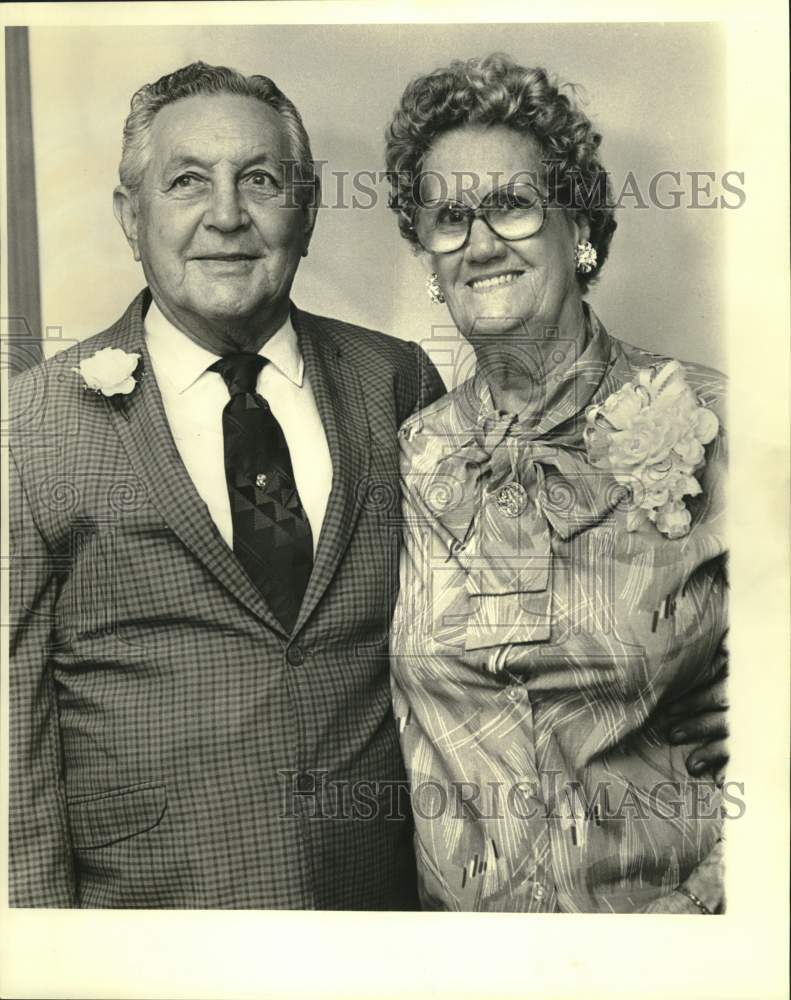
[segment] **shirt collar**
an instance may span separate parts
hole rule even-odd
[[[176,390],[181,394],[192,386],[220,356],[199,345],[170,322],[158,307],[156,302],[152,301],[144,321],[147,346],[155,365],[166,372],[169,379]],[[304,380],[304,362],[299,349],[296,332],[289,317],[274,335],[263,346],[257,353],[265,358],[296,386],[301,387]]]

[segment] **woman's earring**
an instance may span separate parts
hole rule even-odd
[[[597,252],[595,248],[589,241],[585,240],[578,243],[574,250],[574,259],[576,271],[583,274],[587,274],[594,270],[597,265]]]
[[[446,301],[439,283],[438,275],[433,271],[426,279],[426,290],[429,297],[434,304],[442,304]]]

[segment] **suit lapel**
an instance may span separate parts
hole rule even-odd
[[[220,534],[186,471],[171,433],[145,344],[143,317],[149,293],[143,292],[132,304],[126,314],[111,331],[112,345],[141,355],[138,387],[118,403],[107,400],[115,428],[135,472],[146,485],[153,502],[174,533],[204,564],[207,568],[239,601],[281,635],[286,633]]]
[[[316,607],[327,588],[347,548],[360,512],[370,457],[370,436],[363,388],[351,359],[345,356],[328,328],[317,318],[292,307],[292,322],[297,333],[306,371],[326,434],[333,468],[332,487],[318,543],[313,570],[295,628],[299,630]]]

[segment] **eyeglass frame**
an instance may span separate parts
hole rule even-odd
[[[533,185],[526,181],[504,185],[489,192],[478,206],[473,208],[460,202],[449,200],[437,204],[454,205],[459,207],[466,216],[467,226],[466,236],[459,246],[450,250],[432,250],[424,246],[420,239],[415,221],[417,213],[422,206],[416,205],[411,215],[402,210],[410,229],[414,234],[419,244],[425,252],[441,254],[454,253],[465,248],[469,242],[473,222],[478,218],[482,218],[487,227],[497,238],[506,242],[519,242],[524,239],[529,239],[540,234],[546,223],[549,198],[541,194],[540,190]],[[542,208],[542,220],[540,226],[528,236],[522,237],[506,237],[497,232],[485,213],[494,206],[486,204],[488,200],[502,192],[512,191],[517,187],[528,187],[538,196],[537,204]]]

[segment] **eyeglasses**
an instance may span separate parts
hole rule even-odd
[[[536,188],[526,183],[517,183],[491,191],[476,209],[455,201],[447,201],[418,206],[413,216],[412,227],[422,247],[430,253],[452,253],[464,247],[469,239],[473,220],[480,217],[497,237],[506,241],[517,241],[536,235],[544,226],[547,201]]]

